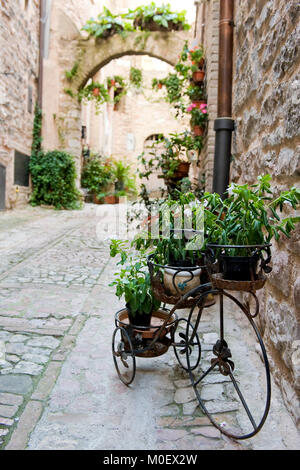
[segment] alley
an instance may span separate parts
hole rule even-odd
[[[128,389],[119,381],[113,364],[111,352],[111,339],[114,327],[114,313],[122,307],[109,284],[113,276],[115,263],[109,260],[109,239],[114,236],[115,215],[113,206],[86,205],[82,211],[55,211],[28,207],[1,214],[0,222],[0,343],[1,347],[0,370],[0,442],[2,448],[13,449],[218,449],[300,449],[299,436],[283,404],[280,393],[273,383],[271,410],[266,424],[258,435],[247,441],[235,442],[221,436],[199,409],[187,375],[178,365],[172,350],[156,359],[138,359],[135,382]],[[253,389],[253,400],[261,377],[261,362],[250,335],[240,320],[236,320],[232,311],[228,318],[228,330],[233,346],[246,365],[248,383]],[[205,394],[208,405],[225,423],[229,416],[238,422],[237,408],[235,400],[219,402],[215,390],[226,385],[226,377],[214,381],[214,374],[205,385]],[[217,333],[214,324],[217,305],[208,309],[201,336],[204,362],[207,347]]]

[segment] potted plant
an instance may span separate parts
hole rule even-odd
[[[89,190],[89,191],[93,196],[93,202],[98,204],[103,202],[105,196],[104,192],[110,184],[112,184],[113,179],[113,175],[111,167],[110,162],[105,160],[96,154],[86,161],[83,168],[81,176],[81,186]]]
[[[128,313],[129,321],[132,325],[139,326],[150,326],[152,313],[158,310],[160,306],[160,302],[153,295],[150,277],[147,267],[146,259],[143,254],[143,252],[134,254],[129,250],[127,242],[112,239],[110,249],[110,256],[114,258],[117,254],[121,258],[118,264],[123,266],[115,275],[116,279],[109,286],[116,286],[116,294],[118,298],[124,297]]]
[[[95,102],[96,106],[96,112],[99,112],[100,108],[101,105],[107,102],[109,102],[110,98],[107,90],[105,86],[101,83],[92,81],[91,83],[80,90],[78,94],[78,98],[80,102],[83,101],[89,101],[93,100]]]
[[[122,17],[129,19],[133,19],[133,26],[142,30],[149,31],[159,31],[166,32],[174,30],[176,31],[181,30],[187,30],[191,28],[186,21],[186,11],[176,12],[172,12],[170,4],[164,4],[158,7],[153,1],[150,5],[137,7],[135,10],[131,10]]]
[[[120,34],[124,31],[124,25],[122,20],[119,15],[113,15],[108,8],[104,7],[102,12],[97,16],[97,20],[91,18],[82,28],[83,31],[85,31],[96,38],[101,38],[105,39],[117,33]]]
[[[186,96],[188,96],[191,101],[197,105],[195,106],[200,106],[200,104],[206,104],[207,101],[206,101],[203,88],[202,86],[194,85],[196,84],[192,84],[190,85],[189,85],[185,92]]]
[[[132,196],[136,194],[136,190],[135,179],[131,174],[131,169],[130,165],[126,164],[120,160],[111,160],[112,170],[112,174],[114,181],[114,193],[109,195],[111,201],[113,200],[111,196],[115,196],[115,200],[119,203],[119,198],[125,196]]]
[[[300,190],[294,187],[287,191],[283,191],[275,198],[270,183],[270,175],[258,176],[258,183],[251,185],[246,184],[242,185],[231,184],[228,189],[229,197],[223,201],[219,196],[207,194],[203,196],[207,205],[206,215],[209,214],[210,220],[208,231],[208,238],[211,244],[227,246],[217,251],[222,271],[225,279],[247,281],[257,279],[257,270],[258,262],[261,261],[261,266],[265,272],[271,271],[263,257],[264,253],[260,249],[250,248],[259,245],[270,244],[273,239],[279,240],[280,232],[289,237],[291,232],[295,227],[295,223],[300,222],[300,217],[285,217],[281,219],[278,212],[282,212],[284,208],[297,208],[300,200]]]
[[[113,88],[114,92],[114,96],[113,100],[114,104],[114,109],[116,110],[118,104],[123,96],[125,96],[127,92],[127,84],[125,80],[122,76],[116,75],[113,77],[108,77],[107,79],[107,83],[108,89]]]
[[[203,263],[203,256],[200,249],[195,250],[194,245],[190,245],[196,240],[187,240],[187,234],[183,230],[183,220],[192,226],[196,226],[201,213],[201,205],[197,203],[196,196],[192,193],[184,194],[179,192],[179,197],[177,201],[169,197],[159,203],[157,214],[151,217],[151,227],[147,226],[145,230],[137,235],[133,242],[136,249],[148,253],[151,257],[153,265],[160,268],[153,273],[160,276],[166,292],[170,295],[177,296],[181,296],[201,283],[201,277],[204,272],[202,267]],[[152,238],[152,233],[160,235]],[[199,248],[203,248],[201,243]]]
[[[189,59],[191,60],[192,64],[191,68],[192,74],[192,78],[195,83],[198,83],[203,82],[205,76],[204,65],[205,61],[204,60],[204,54],[202,46],[197,46],[189,51]]]
[[[204,134],[205,127],[208,119],[207,108],[207,104],[203,103],[198,105],[196,103],[192,103],[186,110],[191,116],[191,127],[192,125],[194,135],[200,136]]]

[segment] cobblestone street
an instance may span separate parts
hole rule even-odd
[[[138,359],[135,381],[130,387],[124,386],[119,380],[112,361],[111,340],[114,327],[114,313],[124,305],[114,296],[114,289],[107,285],[112,281],[115,264],[109,261],[109,239],[114,236],[114,206],[102,206],[86,205],[82,211],[53,211],[48,209],[28,207],[0,214],[0,448],[13,450],[20,449],[188,449],[300,449],[299,434],[283,404],[279,390],[272,383],[272,401],[269,415],[261,432],[252,439],[236,442],[222,436],[199,409],[188,375],[179,366],[171,349],[163,356],[153,359]],[[226,325],[237,362],[237,377],[250,391],[250,405],[259,406],[259,386],[263,378],[262,364],[246,324],[230,309]],[[228,420],[239,426],[244,424],[226,377],[213,374],[208,376],[204,386],[203,397],[209,410],[225,425]],[[217,338],[216,319],[218,304],[206,310],[200,333],[202,348],[201,368],[209,363],[210,357],[208,351]]]

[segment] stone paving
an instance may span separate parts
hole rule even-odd
[[[179,366],[171,348],[166,355],[151,359],[137,358],[137,374],[132,385],[128,388],[119,381],[113,364],[111,352],[111,339],[114,328],[114,313],[123,306],[108,286],[116,265],[109,261],[109,240],[114,234],[114,207],[87,205],[82,211],[53,211],[28,207],[0,215],[0,447],[8,449],[178,449],[300,449],[299,435],[282,402],[279,392],[273,383],[271,411],[264,427],[258,435],[248,441],[234,441],[223,436],[200,410],[186,373]],[[234,354],[239,383],[244,384],[252,411],[259,408],[264,371],[247,323],[232,309],[227,308],[226,327],[231,349]],[[201,395],[207,408],[222,425],[231,425],[243,429],[245,417],[240,413],[237,401],[227,377],[214,373],[208,375],[201,390]],[[206,310],[201,326],[202,357],[200,366],[204,371],[210,363],[212,346],[217,338],[217,305]]]

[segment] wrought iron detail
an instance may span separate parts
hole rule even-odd
[[[218,364],[220,373],[225,376],[227,376],[233,371],[235,367],[234,362],[228,359],[232,357],[232,355],[227,343],[225,340],[218,340],[214,346],[213,349],[213,353],[218,357],[215,359],[211,359],[211,364],[213,367]]]

